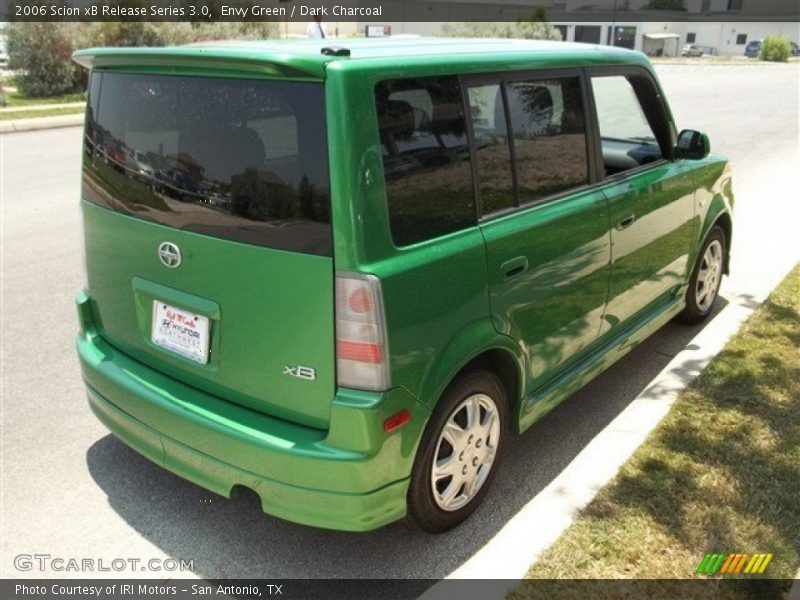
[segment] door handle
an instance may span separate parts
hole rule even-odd
[[[616,229],[620,231],[626,229],[631,226],[634,222],[636,218],[634,214],[630,214],[616,223]]]
[[[524,256],[519,256],[502,263],[501,268],[504,275],[504,279],[508,280],[525,272],[528,267],[528,259]]]

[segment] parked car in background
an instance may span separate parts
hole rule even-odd
[[[694,45],[687,44],[683,46],[682,52],[682,56],[693,57],[700,57],[704,55],[704,51],[701,47]]]
[[[753,58],[757,58],[759,54],[763,41],[764,40],[753,40],[747,44],[744,54],[746,57]]]
[[[74,58],[90,69],[81,200],[85,237],[86,284],[77,297],[80,331],[76,341],[90,406],[100,420],[124,442],[166,469],[226,497],[245,487],[260,495],[263,511],[298,523],[343,530],[371,530],[406,516],[425,531],[444,532],[466,519],[489,493],[506,443],[674,318],[696,324],[711,315],[729,256],[733,199],[730,167],[698,130],[679,131],[650,61],[640,52],[578,43],[511,40],[377,40],[314,40],[172,48],[116,48],[79,50]],[[92,148],[102,138],[163,170],[158,196],[149,193],[138,168],[110,169]],[[549,457],[530,456],[532,470]]]

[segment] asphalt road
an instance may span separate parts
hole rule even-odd
[[[76,324],[73,296],[82,284],[78,175],[81,131],[74,128],[0,136],[2,188],[2,470],[0,569],[1,577],[80,576],[80,572],[18,571],[13,562],[15,555],[40,553],[63,558],[122,559],[193,559],[193,571],[184,573],[125,571],[93,575],[240,577],[443,577],[460,565],[570,462],[698,332],[698,328],[669,325],[545,418],[526,435],[511,442],[503,466],[485,506],[457,531],[438,536],[424,535],[398,523],[367,534],[329,532],[287,523],[262,514],[254,497],[244,496],[231,501],[215,496],[160,469],[113,438],[91,414],[85,401],[73,347]],[[800,172],[799,111],[800,69],[796,66],[688,66],[662,66],[658,70],[680,127],[706,130],[715,150],[732,158],[737,205],[732,276],[724,282],[723,298],[762,298],[774,281],[800,259]]]

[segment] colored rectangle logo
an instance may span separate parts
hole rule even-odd
[[[759,553],[755,554],[743,553],[706,553],[696,569],[697,574],[713,575],[720,574],[746,574],[750,575],[763,574],[773,557],[773,553]]]

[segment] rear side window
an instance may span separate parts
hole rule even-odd
[[[468,143],[460,88],[457,77],[439,77],[396,80],[382,82],[374,89],[391,232],[395,245],[404,246],[430,239],[468,227],[477,222]]]
[[[320,255],[331,255],[330,201],[323,86],[318,83],[98,72],[92,75],[85,137],[83,198],[116,211],[172,227],[251,244]]]

